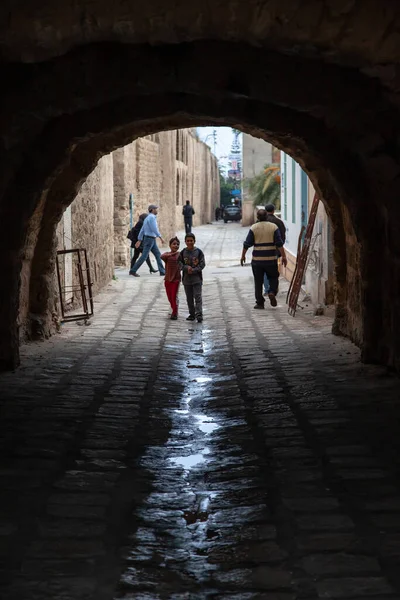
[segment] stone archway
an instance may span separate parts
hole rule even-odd
[[[60,210],[72,200],[79,185],[102,154],[139,135],[193,123],[229,123],[268,139],[300,161],[323,197],[335,227],[339,290],[337,329],[363,345],[364,359],[399,366],[397,290],[400,273],[396,262],[399,251],[395,225],[399,179],[398,134],[398,106],[387,70],[375,66],[378,59],[390,56],[389,41],[374,54],[342,30],[346,21],[357,23],[357,9],[338,11],[333,20],[337,38],[330,32],[324,47],[316,32],[315,14],[320,14],[320,31],[326,17],[318,9],[314,15],[287,8],[286,19],[280,20],[279,11],[285,16],[285,3],[273,14],[255,8],[250,1],[243,10],[235,7],[230,16],[241,16],[240,27],[223,27],[226,11],[213,13],[214,25],[207,21],[217,41],[205,41],[204,22],[174,8],[170,21],[141,18],[142,31],[133,31],[135,3],[130,6],[126,19],[126,30],[115,28],[121,16],[119,4],[113,21],[107,20],[100,1],[95,16],[84,12],[78,27],[70,29],[52,10],[47,16],[54,25],[39,49],[32,32],[13,43],[4,35],[3,55],[16,61],[31,60],[32,64],[10,63],[2,68],[10,83],[4,99],[1,157],[1,246],[3,261],[0,362],[4,368],[18,364],[18,340],[16,318],[18,313],[21,260],[37,242],[31,301],[46,304],[43,281],[48,268],[37,268],[51,262],[52,232]],[[362,22],[377,44],[386,30],[387,18],[373,12],[376,3],[371,3],[371,15]],[[259,40],[270,30],[269,48]],[[40,22],[40,8],[31,10]],[[174,35],[157,37],[163,29]],[[140,43],[144,45],[116,43],[112,41]],[[23,21],[15,20],[23,32]],[[23,276],[29,281],[29,267]],[[88,45],[73,48],[83,41]],[[29,232],[30,247],[25,244]]]

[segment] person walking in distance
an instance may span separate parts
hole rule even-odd
[[[138,220],[134,227],[130,230],[127,237],[131,240],[131,248],[135,248],[133,254],[131,261],[130,269],[133,269],[134,266],[141,253],[143,252],[143,244],[138,248],[135,247],[135,245],[138,240],[138,236],[140,231],[147,216],[148,214],[144,213],[140,215]],[[153,268],[150,258],[150,256],[147,257],[146,262],[149,268],[151,274],[159,271]]]
[[[156,259],[159,271],[161,276],[165,276],[165,270],[161,259],[161,255],[157,245],[157,238],[159,238],[164,245],[164,241],[158,229],[157,221],[158,205],[151,204],[148,208],[148,214],[138,235],[138,240],[134,246],[139,249],[143,242],[143,253],[130,270],[129,274],[135,277],[139,277],[137,271],[146,259],[148,258],[150,251],[153,253]]]
[[[279,276],[277,256],[277,249],[280,248],[283,266],[286,266],[287,262],[285,251],[278,226],[274,223],[267,221],[267,212],[263,209],[259,209],[257,213],[258,222],[251,227],[244,243],[240,262],[242,266],[245,262],[247,249],[253,246],[252,263],[251,262],[254,280],[256,304],[254,309],[264,309],[265,300],[262,293],[264,274],[268,275],[269,283],[269,289],[268,296],[272,307],[277,306],[276,296],[278,289],[278,282]]]
[[[190,201],[186,201],[186,205],[183,208],[182,213],[184,217],[185,233],[191,233],[192,227],[192,222],[193,216],[195,212],[193,208],[190,204]]]
[[[166,266],[165,271],[165,285],[166,293],[172,309],[171,320],[177,320],[178,316],[178,294],[181,278],[181,274],[179,262],[179,252],[180,242],[177,237],[173,237],[169,242],[170,252],[166,252],[161,255],[161,259],[164,261]]]
[[[203,320],[202,299],[202,284],[203,280],[202,271],[205,266],[205,258],[203,253],[199,248],[195,247],[195,237],[193,233],[188,233],[185,237],[186,246],[181,252],[179,258],[180,267],[183,273],[182,280],[186,296],[189,311],[189,315],[186,320],[193,321],[196,319],[200,324]]]
[[[285,244],[286,238],[286,228],[284,222],[279,218],[274,215],[275,210],[275,206],[271,203],[266,205],[265,209],[267,213],[267,221],[274,223],[278,226],[283,244]],[[264,296],[267,296],[269,291],[269,283],[268,276],[264,273]],[[277,253],[278,260],[280,258],[281,254],[278,248]]]

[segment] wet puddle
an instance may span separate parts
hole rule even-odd
[[[199,377],[195,379],[194,378],[193,382],[200,383],[207,383],[212,381],[212,378],[210,377]]]
[[[197,465],[205,462],[204,454],[194,454],[189,456],[181,456],[170,458],[168,459],[174,464],[182,466],[184,469],[189,470]]]
[[[221,426],[214,417],[204,412],[204,398],[212,395],[214,379],[209,373],[205,352],[210,351],[211,345],[207,335],[207,349],[204,343],[204,332],[198,330],[193,332],[187,359],[181,362],[186,381],[178,402],[174,402],[173,408],[165,410],[165,416],[171,420],[170,436],[164,445],[149,447],[141,461],[141,466],[152,475],[153,490],[135,514],[142,525],[132,540],[134,545],[129,554],[130,565],[123,577],[123,582],[131,589],[140,588],[142,578],[149,576],[151,581],[154,574],[153,568],[161,564],[168,567],[171,584],[165,584],[170,592],[169,586],[200,586],[217,567],[208,561],[208,547],[215,531],[210,526],[212,497],[218,493],[210,490],[206,475],[209,463],[215,460],[213,435]]]
[[[212,417],[208,417],[204,415],[194,415],[196,420],[197,420],[197,425],[200,430],[201,431],[206,434],[210,434],[214,431],[220,427],[215,421]]]

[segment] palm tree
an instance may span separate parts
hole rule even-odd
[[[265,164],[263,171],[254,177],[247,181],[248,190],[253,199],[254,206],[263,205],[270,203],[274,204],[275,207],[278,211],[280,208],[280,199],[281,191],[280,182],[281,184],[280,170],[279,166]]]

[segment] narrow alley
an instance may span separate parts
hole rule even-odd
[[[286,283],[282,279],[278,307],[255,312],[251,267],[239,267],[241,244],[248,230],[235,223],[221,223],[196,228],[197,244],[204,251],[207,263],[204,275],[204,323],[187,323],[186,301],[181,291],[179,321],[170,321],[162,278],[142,267],[139,279],[129,278],[126,270],[117,270],[115,280],[96,298],[95,313],[89,325],[64,324],[61,333],[44,343],[30,344],[21,348],[22,367],[14,373],[0,374],[1,403],[0,536],[0,595],[3,600],[196,600],[225,598],[231,600],[400,599],[400,452],[400,409],[397,378],[381,367],[360,364],[360,350],[347,340],[331,335],[331,319],[300,310],[295,319],[288,315],[285,300]]]

